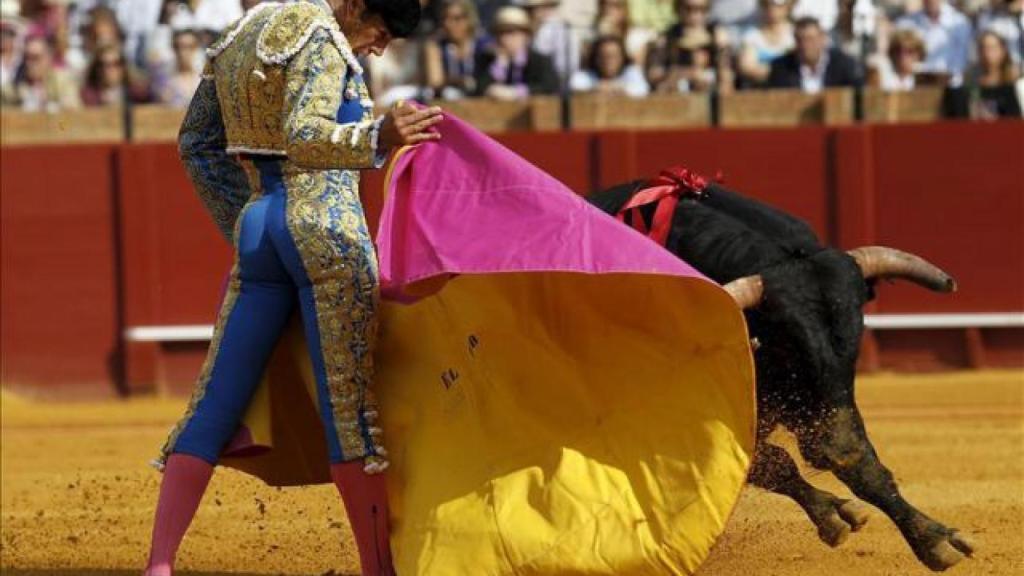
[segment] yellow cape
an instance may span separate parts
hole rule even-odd
[[[698,279],[634,275],[596,276],[564,273],[457,277],[440,292],[413,305],[386,304],[383,309],[377,387],[392,466],[389,473],[393,511],[393,546],[400,575],[692,574],[722,530],[742,486],[753,449],[755,416],[752,369],[742,316],[722,290]],[[261,456],[223,461],[277,484],[327,481],[326,450],[311,395],[298,384],[271,375],[245,419],[257,443],[275,447]],[[297,324],[277,353],[291,356],[311,387],[311,371]],[[285,409],[270,411],[271,396]]]

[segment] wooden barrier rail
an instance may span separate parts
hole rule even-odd
[[[442,107],[485,132],[492,133],[542,131],[555,131],[561,128],[560,116],[562,107],[557,97],[536,97],[526,101],[508,102],[483,99],[469,99],[454,101],[436,102]]]
[[[575,129],[591,130],[596,129],[666,129],[711,126],[710,99],[707,94],[655,95],[640,99],[600,95],[576,95],[571,102],[571,126]]]
[[[133,120],[132,141],[137,142],[171,142],[177,139],[178,132],[185,115],[184,109],[155,105],[147,105],[143,106],[136,106],[133,110]]]
[[[805,94],[797,90],[749,91],[720,96],[718,126],[726,128],[770,128],[820,125],[833,126],[854,124],[855,98],[853,89],[828,89],[819,94]],[[654,95],[641,99],[590,94],[572,96],[569,106],[569,128],[583,130],[616,129],[660,130],[693,127],[708,127],[714,125],[712,97],[707,94]],[[123,141],[125,132],[123,112],[115,107],[48,113],[26,113],[8,110],[2,111],[2,145],[89,143],[111,143]],[[557,131],[562,129],[562,102],[556,97],[537,97],[523,102],[508,102],[480,99],[438,102],[444,108],[482,130],[491,134]],[[866,88],[862,98],[864,123],[879,124],[932,122],[942,120],[944,92],[942,88],[922,88],[914,91],[895,93]],[[131,114],[132,142],[166,142],[175,140],[185,110],[153,105],[134,106]]]
[[[3,109],[0,113],[0,145],[69,144],[87,143],[93,144],[122,142],[124,138],[124,116],[121,108],[94,108],[53,113],[32,113]]]
[[[774,90],[763,92],[739,92],[721,97],[720,124],[724,127],[777,127],[822,124],[824,119],[824,106],[822,96],[787,90]]]
[[[944,89],[939,87],[927,87],[908,92],[887,92],[876,89],[865,90],[864,101],[865,121],[878,124],[935,122],[943,118],[943,109]]]

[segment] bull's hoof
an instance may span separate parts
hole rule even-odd
[[[956,565],[966,557],[971,557],[976,549],[975,544],[968,538],[956,530],[951,530],[948,534],[941,538],[925,551],[919,555],[919,559],[929,568],[934,571],[944,571]]]
[[[817,523],[818,535],[823,542],[832,547],[837,547],[844,543],[849,536],[852,527],[840,517],[838,513],[834,512],[823,518]]]
[[[839,507],[838,512],[839,516],[848,524],[853,532],[859,531],[867,522],[870,516],[867,508],[863,505],[853,500],[846,502]]]
[[[866,507],[857,502],[833,498],[827,508],[825,513],[815,518],[815,523],[818,530],[818,536],[823,542],[832,547],[837,547],[844,543],[852,532],[860,530],[866,523],[869,517]]]

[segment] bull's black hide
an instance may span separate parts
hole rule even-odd
[[[866,280],[856,260],[848,253],[824,246],[805,222],[779,210],[711,183],[700,195],[684,194],[675,210],[665,248],[722,285],[740,278],[760,274],[765,291],[759,305],[745,310],[751,336],[761,343],[755,354],[758,392],[758,446],[750,475],[751,483],[791,497],[804,509],[817,528],[821,539],[836,547],[868,520],[862,506],[811,486],[801,475],[787,452],[764,441],[777,426],[783,425],[796,435],[801,453],[812,466],[832,472],[860,498],[880,508],[896,523],[918,558],[935,571],[949,568],[973,552],[973,546],[963,535],[925,516],[902,498],[890,472],[881,464],[867,436],[854,397],[855,370],[863,328],[863,305],[872,297],[874,280]],[[616,214],[645,183],[637,180],[591,196],[588,201],[610,214]],[[649,205],[639,209],[649,228],[656,206]]]

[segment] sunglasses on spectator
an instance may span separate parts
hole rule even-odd
[[[460,22],[464,21],[468,19],[468,15],[464,12],[458,13],[451,13],[445,16],[445,21]]]

